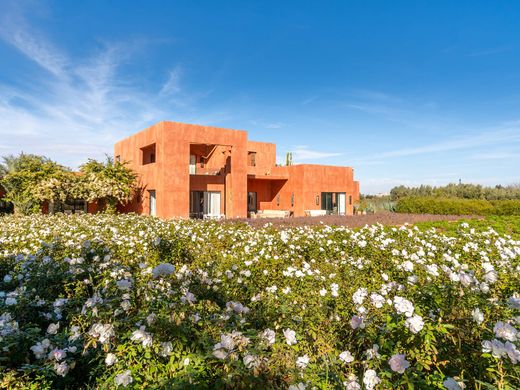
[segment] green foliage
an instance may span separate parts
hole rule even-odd
[[[15,208],[15,212],[25,214],[38,213],[41,209],[41,200],[38,195],[34,190],[41,183],[51,180],[58,180],[69,173],[68,169],[43,156],[22,153],[18,156],[8,156],[3,158],[2,170],[3,176],[0,182],[6,192],[4,200],[13,203]]]
[[[133,197],[136,186],[136,175],[125,163],[114,162],[109,156],[105,162],[90,160],[81,166],[79,175],[43,156],[29,155],[23,153],[18,156],[12,156],[4,157],[4,163],[0,166],[4,175],[0,182],[6,190],[5,201],[14,203],[16,213],[27,214],[40,212],[43,202],[65,202],[77,199],[100,203],[106,206],[107,211],[114,212],[118,203],[125,203]]]
[[[131,200],[136,190],[136,174],[128,167],[126,162],[115,161],[108,156],[105,162],[101,162],[91,159],[80,167],[80,171],[83,175],[80,178],[85,195],[84,198],[88,201],[96,201],[100,203],[104,203],[108,212],[114,212],[118,203],[125,203]]]
[[[364,211],[368,213],[394,212],[395,208],[396,202],[391,200],[390,196],[381,196],[365,195],[361,195],[360,199],[354,207],[356,211]]]
[[[286,155],[286,166],[291,166],[292,164],[292,154],[291,152],[287,152]]]
[[[487,216],[483,218],[467,220],[465,222],[470,223],[472,227],[479,232],[484,232],[490,229],[490,228],[503,235],[508,235],[517,240],[520,240],[520,216]],[[420,222],[415,225],[425,230],[430,228],[434,228],[446,235],[455,236],[459,233],[459,228],[460,224],[463,220],[456,222],[443,221],[425,222]]]
[[[400,213],[431,214],[456,215],[520,215],[520,200],[500,200],[490,201],[479,199],[436,198],[426,197],[406,197],[398,200],[396,206],[396,211]]]
[[[0,388],[118,388],[150,388],[275,389],[298,385],[297,389],[337,389],[356,382],[346,389],[368,388],[361,383],[367,372],[372,369],[380,381],[375,389],[443,389],[449,377],[469,388],[514,388],[520,381],[520,365],[514,361],[520,340],[494,330],[499,323],[518,328],[520,309],[520,242],[490,228],[518,227],[518,217],[496,217],[459,224],[399,227],[369,226],[355,230],[325,226],[277,230],[269,226],[257,230],[245,224],[229,224],[212,221],[167,221],[133,215],[105,215],[0,217]],[[483,341],[495,340],[495,345],[503,345],[509,336],[508,353],[492,354],[483,349]],[[390,364],[391,357],[402,353],[410,365],[400,374]],[[408,323],[413,316],[419,316],[422,324],[414,330]],[[404,312],[397,298],[409,301],[411,313]],[[283,331],[294,330],[295,342],[288,343]],[[345,350],[353,357],[348,362],[340,359]],[[267,342],[263,333],[272,330],[272,342]],[[298,365],[305,356],[309,364]],[[475,318],[477,308],[483,316]],[[354,316],[363,317],[360,324]]]
[[[498,185],[494,187],[485,187],[480,185],[468,184],[452,184],[444,186],[434,187],[427,185],[422,185],[418,187],[407,187],[402,185],[393,188],[390,193],[392,200],[397,200],[406,197],[428,197],[449,198],[472,199],[499,200],[509,200],[520,199],[520,185],[514,185],[504,186]]]

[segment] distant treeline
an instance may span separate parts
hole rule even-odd
[[[520,184],[504,186],[498,185],[494,187],[486,187],[481,185],[469,184],[447,184],[449,185],[436,187],[427,185],[422,185],[418,187],[407,187],[402,185],[393,188],[390,192],[390,196],[391,200],[396,201],[400,199],[409,197],[434,198],[464,199],[497,200],[516,200],[520,199]]]

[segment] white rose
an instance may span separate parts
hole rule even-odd
[[[105,359],[105,362],[107,366],[111,366],[117,362],[118,360],[117,356],[116,355],[112,353],[108,353]]]
[[[405,359],[405,355],[403,354],[395,354],[389,359],[389,363],[392,370],[401,374],[405,372],[405,371],[410,365],[410,363]]]

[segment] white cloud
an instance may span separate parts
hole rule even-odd
[[[294,126],[290,123],[287,123],[279,121],[273,122],[267,122],[259,120],[253,119],[248,121],[252,126],[260,128],[273,129],[279,129],[287,127]]]
[[[385,92],[375,90],[367,89],[352,89],[350,94],[358,98],[359,98],[371,101],[377,101],[391,103],[396,103],[403,102],[401,98],[390,94]]]
[[[515,144],[520,142],[520,127],[508,127],[504,128],[498,127],[495,129],[491,129],[476,134],[463,137],[454,138],[439,142],[434,142],[413,147],[385,151],[375,154],[358,158],[351,161],[356,164],[363,164],[373,161],[381,161],[386,159],[439,153],[474,149],[480,147],[495,147],[498,145],[508,145]],[[496,156],[500,156],[492,152],[487,152],[487,156]],[[502,158],[505,155],[501,154]]]
[[[267,123],[265,126],[266,128],[271,129],[279,129],[287,126],[288,125],[282,122],[274,122],[272,123]]]
[[[202,124],[211,124],[229,114],[214,111],[211,118],[197,115],[193,107],[196,101],[210,92],[174,96],[180,89],[181,72],[179,66],[174,66],[160,92],[146,92],[142,87],[142,80],[134,80],[120,69],[134,53],[140,42],[116,43],[105,43],[84,57],[72,57],[26,22],[19,7],[6,7],[6,11],[0,19],[0,40],[15,48],[29,60],[38,65],[36,71],[23,75],[17,80],[10,80],[10,84],[0,84],[0,134],[2,155],[22,152],[44,154],[64,164],[75,168],[89,157],[100,158],[113,153],[113,146],[116,141],[161,120],[193,120]]]
[[[326,152],[309,149],[306,145],[301,145],[296,147],[292,153],[293,157],[293,161],[296,163],[303,161],[312,160],[318,160],[332,157],[341,156],[341,153],[331,152]]]
[[[49,42],[41,39],[37,39],[34,35],[28,32],[28,24],[22,13],[21,5],[13,2],[5,2],[4,9],[0,18],[0,38],[17,49],[28,58],[57,77],[63,77],[67,64],[67,60],[61,52]],[[42,36],[42,32],[37,32],[38,35]]]
[[[175,94],[181,91],[180,84],[181,77],[182,75],[182,71],[179,64],[170,71],[168,79],[162,87],[160,91],[160,95],[168,95]]]
[[[470,155],[470,159],[477,160],[492,160],[515,159],[520,159],[520,153],[509,152],[505,151],[497,151],[495,152],[486,152],[475,154],[471,156]]]
[[[503,46],[501,47],[485,48],[483,49],[474,51],[469,54],[470,57],[479,57],[492,55],[501,53],[511,51],[511,47],[507,47]]]

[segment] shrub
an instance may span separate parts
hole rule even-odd
[[[435,187],[427,185],[422,185],[418,187],[407,187],[402,185],[393,188],[390,192],[390,196],[394,201],[406,197],[425,197],[448,198],[475,199],[498,200],[505,200],[520,199],[520,184],[504,186],[498,185],[494,187],[485,187],[480,185],[470,184],[454,184],[452,183],[445,186]]]
[[[500,200],[492,201],[472,199],[442,198],[420,197],[407,197],[398,200],[396,207],[396,211],[400,213],[429,214],[458,215],[520,215],[520,200]]]
[[[493,215],[515,215],[520,216],[520,200],[503,200],[501,201],[490,201],[493,205]]]
[[[483,231],[463,222],[452,236],[408,226],[384,228],[381,224],[356,230],[326,226],[277,230],[270,227],[255,229],[243,224],[228,224],[211,221],[168,221],[132,215],[103,215],[0,217],[0,388],[62,389],[67,388],[175,388],[248,389],[253,388],[338,389],[375,389],[404,389],[514,388],[520,379],[518,317],[520,313],[520,242],[489,229]]]

